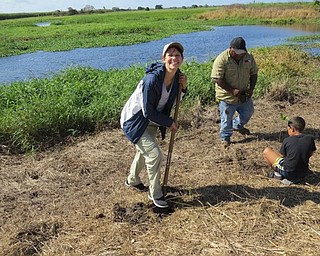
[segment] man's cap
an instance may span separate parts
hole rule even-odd
[[[162,56],[163,57],[164,57],[167,51],[170,47],[174,47],[178,49],[181,54],[183,55],[184,49],[182,45],[178,42],[172,42],[167,44],[166,44],[163,49]]]
[[[230,44],[230,48],[234,48],[232,49],[234,50],[236,54],[242,54],[247,52],[246,45],[246,44],[245,40],[241,37],[237,37],[233,39]]]

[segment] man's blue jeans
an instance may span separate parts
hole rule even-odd
[[[245,124],[247,124],[252,116],[254,112],[253,100],[251,98],[246,101],[247,102],[236,104],[230,104],[223,101],[219,101],[219,106],[221,118],[221,122],[220,135],[221,140],[224,140],[230,142],[230,137],[231,137],[233,133],[233,129],[239,130],[243,128]],[[234,116],[235,112],[239,113],[238,114],[234,119]]]

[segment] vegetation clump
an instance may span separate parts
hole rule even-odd
[[[118,121],[122,106],[137,85],[144,72],[144,67],[134,66],[124,69],[102,71],[89,68],[69,68],[50,78],[36,79],[26,82],[15,82],[8,86],[0,86],[0,145],[12,152],[25,152],[45,149],[79,135],[99,131],[106,128],[114,128],[119,126]],[[34,23],[47,21],[42,17],[0,21],[1,26],[0,37],[0,55],[4,56],[39,50],[64,50],[80,47],[90,47],[131,44],[159,39],[175,33],[185,33],[205,29],[209,29],[208,25],[226,24],[241,24],[245,23],[260,24],[266,20],[276,23],[278,19],[317,23],[319,14],[312,5],[305,3],[297,4],[256,4],[206,8],[158,10],[153,12],[140,11],[132,12],[117,12],[105,14],[79,15],[50,18],[51,25],[47,27],[37,27]],[[279,90],[283,90],[283,97],[272,95],[273,99],[282,99],[294,102],[292,95],[309,92],[301,83],[312,83],[319,80],[318,61],[297,48],[281,46],[280,47],[252,49],[260,69],[259,77],[254,96],[258,98]],[[183,64],[182,69],[188,76],[189,89],[184,106],[190,109],[194,106],[206,106],[214,103],[215,99],[213,84],[210,78],[212,60],[202,64],[193,61]],[[315,41],[320,37],[312,36]],[[175,26],[179,20],[179,27]],[[309,40],[305,36],[302,40]]]
[[[0,108],[1,113],[0,120],[0,144],[8,146],[13,151],[21,152],[44,149],[82,134],[95,132],[107,128],[114,128],[119,127],[118,119],[123,105],[134,89],[144,73],[144,66],[133,66],[125,69],[103,71],[90,68],[72,68],[65,70],[51,78],[41,79],[35,79],[28,82],[16,82],[8,86],[0,86],[0,93],[1,99]],[[307,88],[301,87],[300,83],[313,83],[320,80],[316,75],[320,63],[307,54],[291,47],[280,46],[280,47],[253,49],[260,70],[255,92],[255,98],[263,97],[276,89],[282,88],[283,93],[308,93]],[[184,63],[181,68],[188,76],[188,94],[183,105],[187,108],[197,105],[207,106],[215,103],[214,86],[210,76],[213,60],[202,64],[195,62]],[[293,97],[281,97],[291,102]],[[301,61],[305,64],[301,66]]]
[[[259,4],[255,4],[243,5],[239,4],[229,5],[222,8],[214,10],[210,10],[202,14],[198,14],[199,18],[210,20],[235,20],[241,19],[249,22],[255,20],[262,24],[281,24],[302,23],[319,22],[320,14],[318,10],[314,6],[310,4],[300,4],[302,3],[294,4],[266,4],[263,3]]]

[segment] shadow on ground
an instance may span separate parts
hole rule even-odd
[[[251,136],[239,142],[248,142],[257,140],[276,141],[282,142],[288,135],[286,130],[284,130],[279,132],[273,133],[258,133],[260,132],[255,133],[251,133]],[[315,140],[319,141],[320,139],[320,131],[319,129],[307,128],[303,131],[304,134],[308,134],[314,136]]]
[[[298,184],[287,186],[280,186],[280,180],[279,183],[279,187],[266,187],[259,189],[244,185],[214,185],[191,189],[186,190],[182,188],[167,187],[167,193],[166,198],[170,207],[165,209],[161,209],[151,204],[145,204],[141,202],[136,203],[131,207],[123,207],[116,203],[113,210],[115,222],[127,222],[134,225],[136,224],[145,223],[154,220],[150,216],[150,212],[156,213],[156,218],[159,222],[163,218],[173,213],[176,209],[180,209],[192,207],[202,207],[206,205],[214,205],[222,203],[235,202],[245,202],[257,200],[264,198],[279,201],[284,207],[293,207],[299,205],[308,200],[312,201],[317,204],[320,204],[320,192],[311,192],[302,186],[311,186],[320,184],[320,173],[314,172],[305,178]],[[193,200],[187,201],[182,199],[186,196],[191,196]]]
[[[313,173],[304,178],[300,183],[293,185],[286,186],[272,187],[266,187],[259,189],[254,188],[244,185],[215,185],[198,188],[186,191],[182,189],[177,193],[184,194],[197,195],[196,199],[188,202],[180,202],[179,205],[188,205],[192,206],[209,204],[213,205],[221,203],[238,201],[242,202],[250,200],[258,200],[264,198],[280,201],[283,206],[292,207],[299,205],[308,200],[312,201],[317,204],[320,204],[320,192],[311,192],[302,186],[312,186],[320,184],[320,173],[314,171]]]

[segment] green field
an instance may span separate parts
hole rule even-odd
[[[319,23],[319,13],[312,4],[296,4],[244,5],[235,13],[234,6],[224,7],[177,9],[145,11],[116,12],[101,14],[90,14],[58,17],[52,16],[4,20],[0,21],[0,55],[7,56],[40,50],[51,51],[67,50],[79,47],[92,47],[134,44],[163,38],[173,34],[190,32],[208,29],[213,25],[289,23]],[[46,149],[71,137],[104,129],[118,127],[118,121],[121,108],[143,75],[144,67],[135,66],[124,70],[115,70],[103,71],[86,68],[67,69],[49,79],[35,79],[28,82],[15,82],[8,86],[0,86],[0,144],[9,146],[12,151],[21,152]],[[297,48],[280,47],[252,49],[260,69],[255,97],[262,97],[275,88],[296,93],[309,93],[298,88],[299,81],[307,80],[311,83],[317,83],[320,79],[318,61]],[[189,89],[188,96],[182,107],[189,107],[195,104],[214,104],[214,92],[210,76],[212,61],[202,64],[194,62],[183,64],[182,69],[187,75]],[[37,27],[35,23],[47,21],[53,23],[48,27]],[[295,40],[318,40],[320,36],[297,38]],[[267,16],[271,9],[280,11],[276,17]],[[254,10],[262,16],[246,18]],[[301,65],[302,61],[309,65]]]
[[[0,20],[0,56],[5,56],[38,51],[59,51],[77,48],[128,45],[151,41],[167,37],[176,34],[187,33],[209,29],[214,25],[264,24],[320,24],[320,13],[312,3],[299,3],[297,4],[266,4],[236,5],[224,7],[217,7],[177,9],[170,9],[142,11],[109,12],[101,14],[86,14],[67,16],[46,16],[14,19]],[[52,22],[49,27],[39,27],[35,25],[41,22]]]

